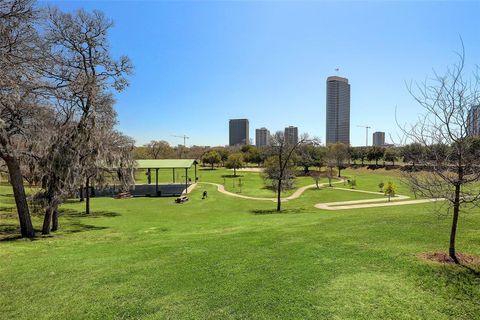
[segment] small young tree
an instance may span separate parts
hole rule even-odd
[[[449,255],[455,263],[459,263],[456,251],[456,239],[458,223],[462,209],[465,213],[470,206],[478,206],[480,199],[480,190],[478,186],[480,179],[480,142],[478,138],[473,138],[473,122],[479,115],[480,89],[480,78],[478,67],[471,77],[467,77],[464,70],[464,52],[462,52],[458,63],[448,68],[443,75],[436,73],[432,80],[417,85],[415,89],[409,88],[410,92],[425,112],[416,124],[402,128],[406,138],[425,152],[416,152],[416,162],[427,168],[426,172],[419,173],[413,172],[405,172],[405,178],[412,188],[417,194],[431,198],[444,198],[448,207],[448,212],[453,212],[450,232]]]
[[[392,182],[388,181],[386,186],[384,192],[387,197],[388,195],[388,200],[390,203],[391,197],[395,197],[395,190],[396,190],[395,186]]]
[[[214,169],[214,165],[220,163],[221,159],[221,157],[219,153],[215,150],[211,150],[209,151],[203,155],[202,160],[202,162],[206,164],[210,164],[212,170]]]
[[[353,178],[348,180],[348,183],[351,189],[354,189],[357,185],[356,179],[354,176]]]
[[[383,188],[384,188],[385,185],[383,181],[382,181],[378,184],[379,190],[379,192],[384,192]]]
[[[328,165],[330,168],[333,164],[337,167],[338,171],[338,177],[341,177],[341,171],[344,167],[345,160],[346,161],[349,157],[348,150],[348,146],[344,144],[340,143],[334,143],[336,144],[331,144],[327,146],[326,157]]]
[[[264,176],[271,181],[276,181],[277,199],[277,211],[281,211],[281,193],[284,187],[284,182],[289,183],[294,177],[294,172],[291,168],[296,164],[294,157],[298,147],[302,145],[308,141],[308,136],[304,135],[295,143],[287,143],[284,133],[278,130],[271,138],[270,144],[267,151],[270,156],[269,164],[270,170],[264,171]]]
[[[309,173],[310,176],[314,181],[316,185],[316,188],[319,189],[319,182],[322,176],[322,174],[320,170],[310,170]]]
[[[225,165],[227,169],[233,169],[234,171],[234,177],[236,177],[236,170],[243,167],[244,166],[243,155],[240,153],[232,153],[228,158]]]

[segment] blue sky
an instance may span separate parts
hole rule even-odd
[[[250,1],[246,2],[156,1],[48,1],[65,10],[81,8],[101,10],[116,23],[110,35],[113,56],[128,55],[135,65],[135,73],[131,78],[131,87],[116,96],[120,130],[136,139],[138,145],[153,140],[166,140],[175,145],[184,141],[171,135],[186,134],[191,137],[187,145],[223,145],[228,143],[228,118],[248,118],[250,122],[250,137],[254,139],[254,129],[265,126],[272,131],[280,130],[289,125],[299,126],[299,131],[325,139],[325,81],[328,76],[337,74],[348,78],[351,85],[351,145],[364,145],[366,131],[356,125],[370,125],[374,131],[384,131],[396,137],[395,106],[402,122],[414,121],[420,110],[407,91],[405,81],[422,80],[434,70],[441,71],[456,61],[455,51],[460,50],[460,35],[466,47],[466,63],[469,68],[480,63],[480,2],[410,2],[346,2]]]

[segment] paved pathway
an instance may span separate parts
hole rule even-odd
[[[220,184],[208,182],[200,182],[200,183],[213,185],[217,186],[217,190],[222,193],[227,195],[245,199],[264,201],[268,201],[277,202],[277,198],[255,197],[247,196],[235,193],[225,190],[224,186]],[[281,199],[282,202],[285,202],[299,198],[307,189],[316,188],[316,184],[313,184],[305,186],[299,188],[291,195],[287,197]],[[319,187],[327,186],[329,183],[320,183]],[[343,183],[343,180],[341,181],[334,182],[334,184]],[[345,189],[348,190],[350,189]]]
[[[431,199],[407,200],[411,198],[403,195],[397,195],[391,199],[390,203],[386,198],[377,198],[360,200],[344,201],[325,203],[318,203],[314,205],[317,209],[332,210],[340,210],[379,207],[405,205],[427,203],[443,200],[443,198]],[[246,199],[252,200],[277,202],[277,198],[252,197],[226,191],[223,185],[209,182],[200,182],[202,183],[217,186],[217,190],[221,193],[231,196]],[[285,198],[281,198],[282,202],[285,202],[299,198],[307,189],[316,188],[316,183],[298,188],[293,194]],[[337,187],[334,189],[339,190],[371,194],[379,194],[379,192],[368,191]],[[329,183],[321,183],[319,187],[327,186]],[[345,182],[342,179],[341,181],[333,182],[336,184]],[[195,187],[195,184],[190,187]]]

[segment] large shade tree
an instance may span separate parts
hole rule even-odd
[[[92,135],[97,124],[99,109],[105,107],[105,101],[109,96],[109,90],[113,89],[119,91],[123,90],[128,84],[125,76],[130,73],[132,67],[128,58],[122,56],[119,60],[115,60],[111,57],[107,37],[108,31],[113,24],[102,13],[95,11],[91,13],[82,10],[72,13],[65,13],[54,8],[49,10],[46,31],[46,38],[50,46],[49,57],[53,64],[52,68],[48,70],[47,77],[56,84],[57,89],[51,92],[52,100],[57,107],[56,134],[50,145],[43,161],[42,191],[37,198],[42,200],[45,207],[45,217],[41,233],[46,234],[50,232],[53,218],[54,226],[59,204],[79,185],[79,179],[84,178],[84,169],[89,159],[82,156],[81,150],[91,145]]]
[[[35,233],[32,225],[21,170],[22,158],[27,158],[31,156],[29,149],[31,131],[37,118],[42,98],[42,90],[45,86],[39,71],[45,67],[46,60],[43,54],[44,49],[42,40],[35,25],[38,20],[38,12],[34,9],[32,0],[1,0],[0,5],[0,157],[5,163],[8,170],[10,182],[12,186],[19,219],[21,233],[22,237],[34,237]]]

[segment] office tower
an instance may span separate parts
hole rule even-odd
[[[471,107],[468,113],[467,118],[467,135],[471,137],[473,137],[480,136],[480,105],[476,106]]]
[[[255,140],[257,148],[258,147],[260,147],[268,145],[270,136],[270,134],[269,130],[263,127],[261,128],[256,130]]]
[[[339,143],[350,144],[350,86],[348,82],[348,79],[336,76],[327,77],[326,112],[326,144]]]
[[[380,147],[385,146],[385,132],[374,132],[373,135],[373,146],[377,146]]]
[[[288,126],[290,127],[286,127],[284,133],[285,138],[285,142],[288,144],[294,144],[298,143],[298,128],[293,126]]]
[[[250,143],[249,136],[249,123],[248,119],[231,119],[229,122],[229,146],[240,145],[246,145]]]

